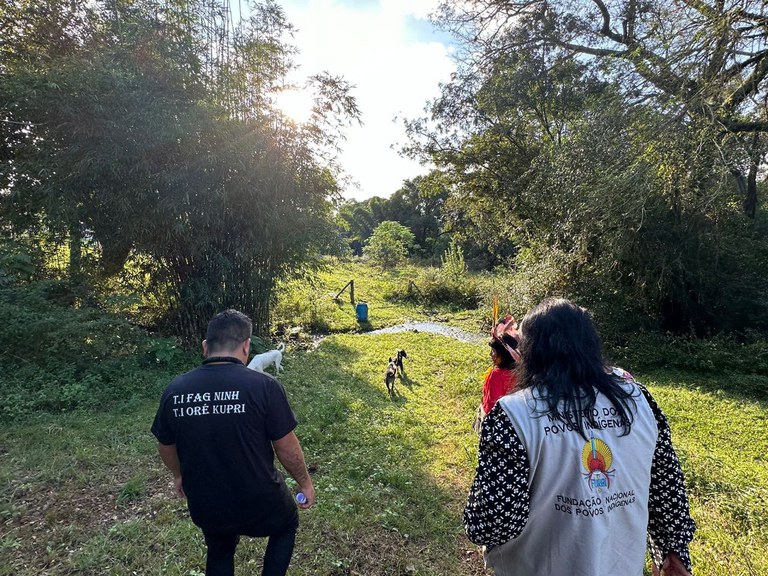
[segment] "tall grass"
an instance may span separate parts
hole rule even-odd
[[[482,310],[461,308],[429,298],[418,298],[418,291],[429,291],[431,286],[436,285],[437,270],[419,267],[407,263],[385,270],[364,260],[355,259],[350,261],[329,260],[328,265],[317,277],[296,279],[283,284],[273,313],[274,325],[288,327],[301,326],[312,333],[340,333],[365,331],[408,321],[427,318],[450,323],[469,330],[477,330],[482,323]],[[355,313],[355,303],[367,302],[369,310],[368,322],[362,324],[358,322]],[[354,280],[355,301],[351,303],[349,288],[338,294],[350,280]],[[477,285],[477,278],[468,276],[467,281]]]
[[[325,339],[314,352],[288,351],[282,379],[300,421],[298,430],[318,492],[318,505],[304,514],[291,574],[412,574],[435,575],[484,573],[479,551],[464,538],[459,516],[476,461],[476,439],[469,424],[480,393],[480,377],[486,365],[486,349],[432,335],[406,333],[381,335],[338,335]],[[5,427],[0,435],[2,465],[0,475],[0,515],[5,529],[0,544],[0,575],[65,574],[196,574],[203,567],[204,550],[200,534],[188,519],[183,502],[173,498],[169,478],[155,454],[154,441],[148,431],[155,405],[152,401],[123,412],[44,415]],[[694,517],[699,527],[692,549],[695,571],[700,574],[753,576],[768,573],[768,514],[763,503],[768,501],[768,443],[766,405],[734,394],[738,379],[728,389],[686,374],[658,372],[642,377],[670,418],[675,443],[687,475]],[[397,380],[397,395],[390,401],[382,377],[387,358],[398,347],[408,350],[405,376]],[[254,539],[241,545],[236,558],[244,573],[258,570],[264,543]]]
[[[371,335],[359,329],[430,317],[479,331],[484,311],[433,310],[388,299],[388,295],[409,281],[410,269],[374,274],[374,269],[344,265],[327,273],[309,292],[286,294],[277,309],[288,311],[291,303],[312,306],[334,334],[310,351],[289,345],[280,378],[300,421],[298,432],[319,493],[317,507],[301,514],[301,527],[290,574],[307,575],[485,575],[478,549],[466,540],[461,526],[461,509],[476,463],[476,438],[469,425],[480,396],[481,376],[487,366],[487,346],[469,345],[424,332]],[[0,576],[64,575],[200,575],[204,566],[204,546],[198,529],[190,522],[184,502],[173,497],[169,474],[162,468],[149,430],[161,385],[176,372],[193,367],[198,354],[177,351],[171,341],[132,336],[133,353],[100,374],[113,376],[114,386],[98,386],[99,402],[51,413],[29,411],[6,419],[0,428]],[[691,549],[696,574],[754,576],[768,574],[768,378],[753,366],[762,364],[758,339],[743,343],[685,343],[665,351],[649,344],[648,349],[625,351],[625,366],[647,385],[668,416],[687,479],[693,514],[699,528]],[[39,307],[24,318],[55,332],[58,323],[67,325],[66,333],[91,335],[80,364],[88,375],[89,358],[109,356],[108,339],[98,339],[100,322],[86,311],[71,316],[61,310]],[[353,276],[356,281],[356,296],[370,303],[371,325],[359,327],[349,301],[337,304],[332,300],[336,291]],[[408,350],[405,374],[397,379],[395,399],[389,400],[384,383],[386,361],[398,347]],[[244,539],[237,556],[239,574],[259,573],[264,541]],[[53,370],[63,384],[82,384],[75,376],[64,382],[67,361],[48,365],[48,356],[30,356],[40,378]],[[13,377],[2,382],[2,391],[23,391],[23,382]],[[701,363],[708,355],[729,368]],[[7,308],[7,321],[23,330],[23,322],[15,321]]]
[[[646,382],[672,423],[673,439],[685,472],[692,508],[698,529],[691,548],[696,572],[700,574],[758,576],[768,572],[768,493],[768,402],[749,398],[740,387],[742,376],[735,374],[723,378],[698,376],[682,373],[658,372],[648,376]],[[763,386],[768,385],[768,379],[762,376]]]

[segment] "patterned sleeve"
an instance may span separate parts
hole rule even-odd
[[[668,553],[673,552],[679,556],[690,572],[692,568],[688,546],[693,537],[696,526],[690,514],[683,473],[676,453],[672,445],[670,428],[666,417],[650,394],[643,386],[639,387],[654,413],[658,429],[658,437],[652,463],[649,502],[649,518],[648,531],[651,553],[658,566]]]
[[[529,494],[528,479],[530,468],[526,452],[515,430],[504,411],[497,404],[483,421],[479,447],[478,464],[475,476],[464,511],[464,525],[468,538],[476,544],[491,547],[500,545],[520,535],[527,521],[529,512]]]

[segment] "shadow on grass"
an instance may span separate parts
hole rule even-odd
[[[403,385],[409,389],[409,390],[413,390],[414,385],[419,385],[419,383],[414,381],[409,377],[405,371],[403,371],[399,378]]]
[[[408,398],[401,393],[395,385],[392,394],[391,401],[394,403],[403,405],[409,402]]]
[[[418,396],[413,393],[414,379],[404,374],[398,378],[393,399],[389,399],[378,362],[401,336],[381,335],[347,345],[348,338],[328,338],[313,352],[307,354],[304,361],[297,357],[292,372],[284,377],[284,383],[301,424],[296,430],[308,459],[319,470],[313,476],[318,494],[318,506],[303,520],[306,527],[296,552],[301,561],[294,569],[297,574],[382,574],[405,573],[432,574],[485,574],[479,555],[468,567],[464,557],[475,548],[462,537],[461,514],[465,487],[440,482],[432,469],[435,450],[446,450],[445,441],[435,434],[435,426],[421,415],[431,410],[422,403],[440,403],[438,388]],[[451,356],[447,351],[430,349],[429,336],[410,335],[408,345],[421,358],[437,357],[420,368],[425,370]],[[458,426],[450,413],[435,418],[449,426]],[[462,460],[466,455],[456,446],[455,460]]]
[[[344,336],[327,338],[316,351],[295,353],[280,376],[301,424],[297,429],[318,493],[317,507],[301,514],[301,528],[291,574],[298,576],[342,574],[417,574],[422,575],[485,574],[478,551],[462,536],[461,511],[473,454],[460,445],[465,426],[456,426],[459,418],[451,412],[455,399],[436,385],[435,366],[450,363],[452,343],[435,345],[425,335],[407,335],[419,361],[409,364],[409,382],[420,381],[412,390],[398,382],[399,397],[389,400],[379,365],[395,344],[391,336]],[[133,412],[85,413],[43,417],[0,433],[0,457],[11,465],[0,474],[0,513],[5,509],[7,536],[0,576],[124,574],[190,574],[202,572],[205,549],[200,531],[191,524],[184,502],[173,497],[170,477],[161,464],[149,429],[156,405],[155,401],[140,404]],[[237,553],[237,568],[245,573],[259,573],[264,540],[244,540]],[[462,364],[444,372],[462,375],[471,369]],[[448,462],[441,471],[434,468],[441,458]]]
[[[658,382],[659,385],[664,386],[682,385],[686,387],[741,402],[756,402],[764,409],[768,408],[768,376],[752,374],[742,374],[734,373],[718,376],[687,371],[671,370],[652,370],[642,374],[640,380],[646,379]]]

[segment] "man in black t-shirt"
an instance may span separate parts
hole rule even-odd
[[[306,499],[301,508],[311,508],[315,500],[314,487],[305,465],[302,449],[294,432],[297,423],[281,384],[269,375],[247,369],[252,324],[248,317],[234,310],[228,310],[215,316],[209,323],[203,346],[205,360],[201,366],[174,379],[164,391],[152,428],[163,462],[173,474],[178,495],[187,498],[191,519],[202,529],[207,547],[206,576],[234,576],[234,552],[241,535],[269,537],[262,575],[267,576],[283,576],[286,572],[293,552],[298,516],[292,495],[274,464],[275,455],[295,480]]]

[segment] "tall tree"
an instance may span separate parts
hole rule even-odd
[[[764,260],[759,221],[746,224],[733,208],[739,204],[738,188],[724,185],[730,179],[728,158],[740,155],[733,139],[725,139],[709,125],[653,100],[638,100],[618,78],[608,74],[598,60],[578,57],[573,51],[553,44],[525,42],[531,31],[521,26],[506,32],[515,49],[484,52],[484,40],[469,35],[456,75],[430,107],[432,122],[422,119],[409,123],[415,152],[436,163],[452,192],[446,203],[446,216],[457,232],[486,243],[490,252],[494,243],[511,243],[516,266],[542,275],[535,279],[550,291],[572,291],[598,303],[611,302],[616,309],[637,309],[657,317],[668,330],[705,332],[722,328],[764,325],[768,317],[760,295],[766,288],[752,266]]]
[[[447,190],[441,185],[438,177],[427,175],[404,181],[402,187],[391,195],[385,205],[386,219],[396,221],[409,228],[414,235],[416,244],[422,256],[437,259],[445,250],[449,240],[441,241],[443,217],[443,207],[448,195]]]
[[[768,96],[768,18],[761,0],[667,0],[644,2],[638,0],[553,2],[545,0],[471,0],[467,2],[449,0],[441,6],[441,22],[473,45],[478,45],[481,62],[501,52],[511,52],[523,47],[550,46],[602,63],[605,71],[621,81],[625,92],[636,100],[654,98],[662,105],[694,121],[702,122],[717,134],[718,145],[729,146],[735,151],[724,159],[713,153],[712,161],[725,161],[743,195],[742,202],[744,212],[751,217],[755,216],[757,205],[756,175],[763,160],[766,146],[764,134],[768,131],[766,100]]]
[[[2,49],[0,96],[4,130],[2,200],[2,219],[19,231],[32,229],[70,241],[71,277],[79,275],[77,255],[84,243],[95,243],[103,273],[119,273],[129,256],[150,274],[156,299],[164,303],[166,323],[185,337],[196,340],[212,312],[234,305],[253,315],[257,332],[266,333],[275,279],[310,264],[328,242],[333,197],[339,195],[329,151],[339,135],[327,127],[338,126],[359,113],[344,81],[327,76],[316,76],[317,100],[313,120],[299,127],[271,106],[272,93],[280,88],[293,51],[283,37],[291,32],[280,8],[272,1],[255,7],[249,18],[233,29],[227,18],[227,2],[61,2],[49,0],[43,3],[23,3],[0,15],[6,21],[18,19],[18,32]],[[49,34],[67,39],[46,50],[45,33]],[[64,14],[51,25],[49,13]]]
[[[370,205],[370,200],[360,202],[352,200],[348,200],[340,205],[337,217],[337,221],[354,254],[358,256],[362,256],[364,243],[369,238],[373,231],[380,222],[373,214]]]
[[[384,221],[378,225],[366,243],[365,254],[373,261],[384,267],[393,266],[405,259],[414,241],[414,235],[408,228],[394,221]]]
[[[584,65],[554,50],[531,47],[524,50],[496,53],[480,68],[470,61],[462,62],[452,82],[445,86],[442,95],[433,102],[431,112],[438,122],[411,121],[407,129],[417,145],[409,151],[436,163],[443,174],[443,186],[452,190],[443,210],[446,230],[461,240],[471,258],[484,255],[489,267],[505,263],[515,254],[519,234],[527,235],[552,223],[551,213],[539,205],[539,172],[545,169],[542,159],[564,144],[576,120],[589,113],[599,113],[598,99],[608,86]]]

